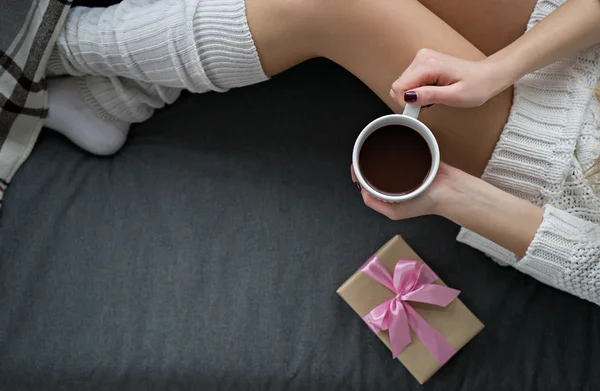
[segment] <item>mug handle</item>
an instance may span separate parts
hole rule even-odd
[[[420,112],[420,110],[421,106],[407,103],[403,112],[403,115],[411,117],[415,119],[417,119]]]

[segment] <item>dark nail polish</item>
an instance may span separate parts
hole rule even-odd
[[[416,92],[412,91],[409,91],[404,94],[404,98],[405,102],[410,103],[416,102],[418,96]]]
[[[358,182],[354,182],[355,185],[358,191],[358,192],[362,192],[362,188],[360,184]]]

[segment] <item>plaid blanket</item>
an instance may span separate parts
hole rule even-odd
[[[47,113],[47,97],[45,75],[45,70],[48,59],[71,4],[71,0],[0,0],[0,208],[2,204],[2,198],[13,176],[29,155],[37,139]]]

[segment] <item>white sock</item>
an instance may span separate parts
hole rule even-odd
[[[124,145],[129,129],[129,125],[108,122],[95,115],[91,108],[86,104],[80,90],[79,82],[73,77],[66,78],[52,79],[48,80],[49,113],[44,125],[49,128],[62,134],[78,146],[91,153],[98,155],[110,155],[115,153]]]

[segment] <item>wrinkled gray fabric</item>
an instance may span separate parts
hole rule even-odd
[[[399,232],[448,284],[462,290],[461,298],[487,327],[422,388],[428,390],[591,390],[600,387],[600,374],[595,365],[600,359],[600,308],[543,285],[512,269],[500,267],[479,253],[455,241],[457,227],[441,218],[430,217],[392,223],[364,207],[348,176],[353,139],[370,120],[388,112],[378,99],[348,73],[325,61],[314,61],[284,74],[267,83],[218,95],[187,96],[134,129],[124,150],[113,158],[96,158],[82,152],[48,130],[7,191],[0,227],[0,390],[419,390],[420,386],[334,291],[380,246]]]

